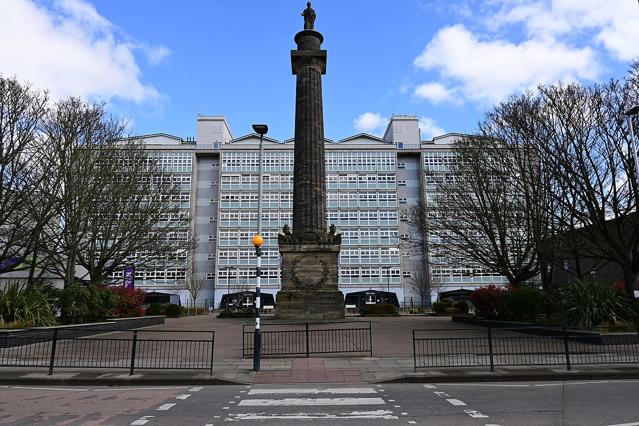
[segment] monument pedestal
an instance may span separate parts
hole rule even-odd
[[[302,242],[286,242],[280,235],[279,248],[282,258],[282,289],[277,293],[275,314],[277,319],[298,320],[317,320],[344,319],[344,295],[338,288],[338,260],[341,242],[312,243]]]

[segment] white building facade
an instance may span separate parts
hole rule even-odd
[[[437,173],[446,174],[445,165],[451,155],[450,148],[458,134],[445,135],[429,141],[421,141],[417,116],[393,116],[382,139],[365,133],[336,141],[326,139],[327,223],[336,225],[342,234],[339,273],[340,290],[345,294],[369,289],[394,292],[401,304],[421,303],[413,287],[413,272],[419,264],[427,264],[437,290],[472,289],[482,285],[506,283],[504,278],[459,259],[446,259],[437,252],[437,241],[426,241],[407,223],[406,208],[433,198]],[[253,290],[255,286],[255,253],[250,240],[257,230],[259,137],[255,134],[234,138],[223,116],[199,116],[197,120],[197,139],[191,140],[163,134],[139,137],[149,152],[160,157],[167,171],[181,182],[180,204],[192,216],[191,227],[198,239],[193,260],[197,273],[206,282],[195,304],[218,307],[224,294]],[[293,158],[294,140],[278,141],[265,136],[263,163],[262,234],[265,240],[262,258],[262,292],[275,295],[280,287],[280,268],[277,237],[284,225],[292,223]],[[180,259],[172,264],[145,270],[136,267],[136,286],[152,291],[175,293],[177,280],[184,279],[187,259]],[[186,237],[187,229],[176,229],[176,238]],[[184,304],[189,298],[186,292],[180,292]]]

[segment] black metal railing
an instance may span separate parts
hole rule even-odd
[[[296,323],[262,324],[261,328],[262,344],[262,356],[304,356],[308,357],[312,354],[368,353],[372,357],[372,330],[370,321],[342,322],[337,321],[328,323]],[[250,325],[243,325],[243,357],[247,358],[253,356],[253,338],[254,328]]]
[[[419,368],[485,366],[494,371],[495,366],[563,365],[570,371],[573,364],[622,364],[639,363],[639,334],[635,332],[619,333],[599,333],[595,331],[588,331],[534,327],[519,327],[515,328],[440,328],[413,330],[413,350],[415,372]],[[451,334],[463,335],[458,337],[444,337]]]
[[[35,336],[0,336],[0,366],[15,367],[48,367],[49,374],[53,373],[54,368],[115,368],[128,369],[131,375],[138,369],[168,369],[209,370],[212,375],[214,346],[214,331],[133,330],[129,331],[119,331],[90,329],[90,336],[82,336],[77,327],[72,330],[54,329],[39,333]]]

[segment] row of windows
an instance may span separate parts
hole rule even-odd
[[[395,153],[389,152],[326,152],[326,171],[373,171],[377,170],[384,171],[393,171],[395,168]]]
[[[185,268],[173,267],[175,268],[153,269],[136,269],[135,274],[135,280],[166,280],[185,279]],[[112,279],[123,279],[123,271],[119,271],[112,274]]]
[[[153,152],[148,155],[154,161],[156,161],[161,170],[168,172],[192,172],[192,162],[193,164],[192,154],[188,152]]]

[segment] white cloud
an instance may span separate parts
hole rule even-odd
[[[428,117],[421,117],[419,120],[419,127],[421,131],[421,139],[431,139],[436,136],[439,136],[445,134],[445,130],[438,126],[437,122],[433,119]]]
[[[150,65],[156,65],[162,61],[169,56],[170,56],[171,52],[169,49],[163,46],[145,46],[143,49],[147,57],[147,59]]]
[[[435,82],[425,83],[417,86],[414,91],[414,95],[420,98],[428,100],[436,104],[441,102],[452,101],[454,100],[454,97],[450,90],[449,90],[443,85],[439,83]]]
[[[141,81],[141,72],[135,57],[136,50],[145,50],[142,45],[130,40],[105,18],[101,16],[93,6],[81,0],[58,0],[49,8],[37,4],[30,0],[0,1],[0,16],[4,17],[0,30],[0,59],[0,73],[6,76],[14,75],[21,80],[28,81],[38,87],[48,89],[52,97],[57,98],[73,95],[88,98],[98,98],[106,101],[115,97],[130,101],[140,102],[159,99],[160,95],[154,87]],[[149,54],[149,62],[159,61],[169,53],[166,48],[153,47],[153,54]]]
[[[376,133],[386,126],[389,120],[378,113],[366,112],[361,114],[353,120],[353,124],[355,129],[359,132],[372,133]]]
[[[590,47],[574,48],[553,40],[540,40],[532,39],[519,43],[502,40],[481,40],[462,25],[456,25],[441,29],[414,62],[417,67],[426,70],[436,69],[443,78],[452,82],[453,86],[450,90],[474,101],[491,103],[499,101],[516,91],[542,84],[563,80],[581,79],[592,80],[598,76],[600,68]]]

